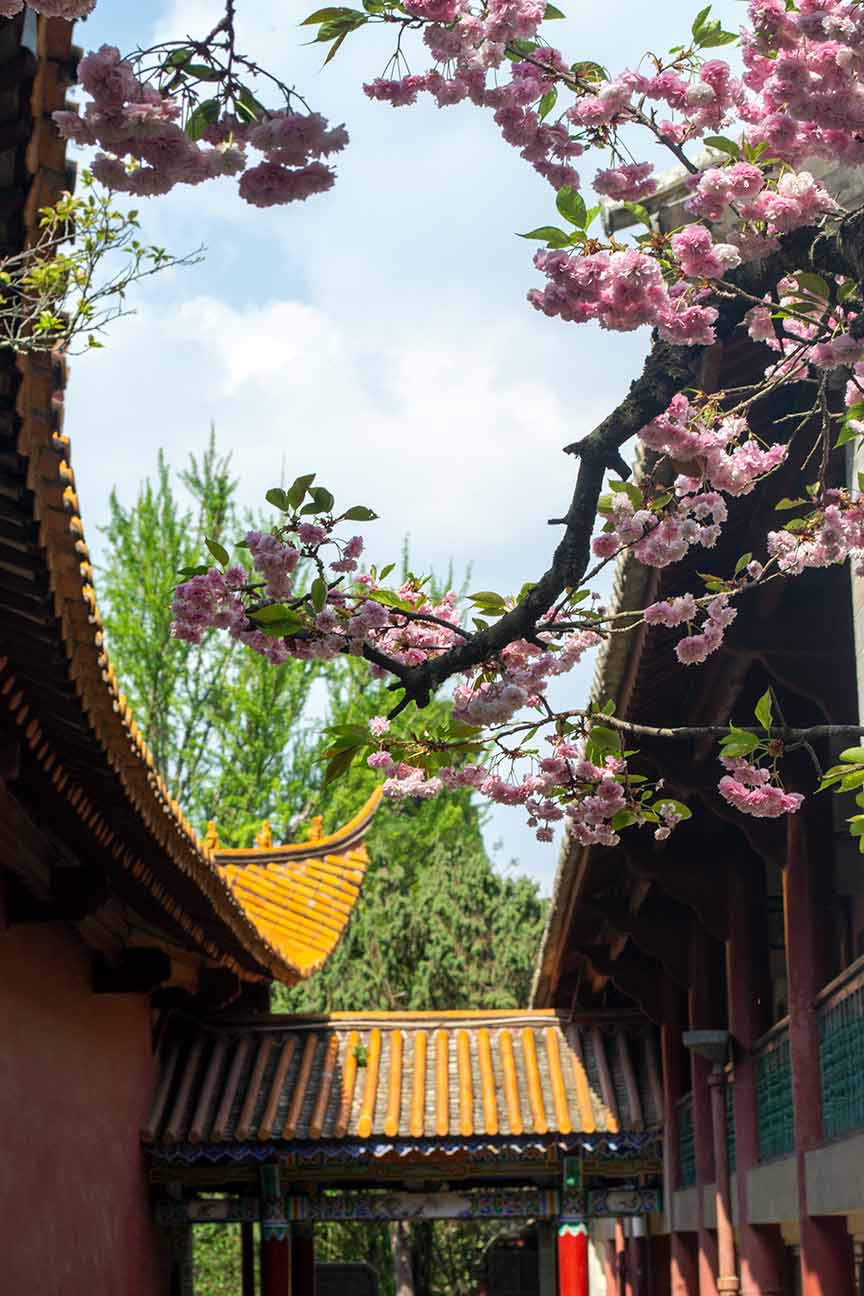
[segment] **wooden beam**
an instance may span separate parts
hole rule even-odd
[[[311,1197],[287,1197],[284,1201],[284,1221],[308,1221],[313,1222],[433,1219],[446,1220],[535,1218],[548,1219],[575,1207],[574,1198],[556,1189],[502,1186],[491,1189],[471,1189],[463,1191],[399,1191],[371,1194],[365,1191],[347,1191]],[[261,1214],[261,1201],[252,1197],[227,1197],[180,1201],[160,1199],[155,1203],[157,1221],[164,1226],[175,1227],[186,1225],[257,1221]],[[660,1188],[622,1189],[611,1184],[605,1188],[589,1190],[583,1197],[587,1213],[597,1216],[645,1215],[659,1210]]]
[[[98,955],[93,959],[92,991],[97,994],[147,994],[171,978],[172,967],[170,956],[158,948],[134,948],[125,950],[119,960],[113,963]]]
[[[669,849],[653,851],[628,843],[624,853],[628,865],[637,876],[650,878],[661,889],[693,910],[703,927],[719,940],[724,941],[728,935],[728,918],[726,898],[726,877],[720,860],[712,871],[710,863],[704,860],[705,842],[682,840],[677,845],[677,850]]]
[[[612,959],[607,948],[593,946],[573,951],[575,959],[583,959],[596,974],[610,980],[620,992],[637,1003],[643,1014],[656,1023],[662,1020],[658,983],[664,974],[659,964],[634,950],[626,950],[618,958]]]
[[[676,916],[669,920],[644,917],[640,914],[632,912],[626,904],[604,897],[593,897],[590,901],[583,902],[581,908],[588,918],[599,924],[604,922],[615,931],[625,936],[642,952],[663,965],[676,983],[687,989],[691,983],[686,939],[689,921]]]
[[[97,868],[88,866],[78,867],[50,867],[49,880],[49,894],[47,898],[35,895],[12,873],[7,874],[6,895],[6,921],[8,925],[66,922],[79,923],[103,906],[109,898],[109,891],[103,874]]]

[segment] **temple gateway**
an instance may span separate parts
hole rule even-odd
[[[192,1296],[191,1232],[203,1222],[241,1224],[244,1296],[311,1296],[326,1280],[314,1263],[315,1226],[323,1221],[506,1220],[531,1239],[522,1261],[490,1266],[492,1290],[544,1296],[794,1296],[853,1296],[861,1287],[864,1195],[864,877],[834,801],[816,796],[787,824],[743,819],[718,800],[710,751],[645,741],[641,760],[689,802],[694,813],[667,844],[636,838],[614,849],[564,849],[529,1010],[277,1017],[269,1012],[270,983],[294,984],[322,967],[363,897],[367,832],[377,797],[336,831],[277,846],[263,832],[254,850],[221,850],[214,831],[199,841],[155,768],[106,657],[62,415],[66,374],[61,358],[0,356],[0,974],[2,1161],[0,1192],[4,1296]],[[593,698],[640,724],[713,724],[750,711],[770,684],[789,725],[849,721],[860,713],[861,589],[846,569],[832,568],[768,586],[743,607],[723,653],[692,675],[675,668],[663,630],[624,646],[617,636],[599,666]],[[33,240],[38,212],[73,181],[51,119],[75,76],[70,24],[27,13],[0,25],[0,244],[7,255]],[[782,496],[796,496],[802,465],[791,461],[763,490],[735,502],[718,563],[734,564]],[[695,579],[687,560],[661,573],[624,561],[614,595],[621,613],[683,592]],[[744,380],[764,363],[745,339],[710,357],[703,388]],[[763,409],[761,435],[794,410],[795,387],[785,387]],[[374,1275],[329,1275],[327,1291],[374,1290]],[[657,200],[657,220],[676,225],[674,185]]]

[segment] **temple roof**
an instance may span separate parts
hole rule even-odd
[[[8,350],[0,352],[0,733],[4,741],[0,794],[8,794],[29,835],[51,834],[51,850],[13,851],[5,861],[40,900],[51,900],[53,859],[106,886],[115,906],[115,929],[142,928],[173,947],[253,981],[273,977],[292,984],[322,964],[346,924],[368,861],[361,840],[376,805],[374,797],[352,822],[329,839],[263,854],[220,852],[219,857],[197,835],[156,768],[107,655],[63,419],[66,366],[62,357],[37,354],[17,358]],[[75,184],[50,112],[63,107],[77,57],[66,20],[38,18],[31,12],[0,22],[0,62],[5,90],[0,110],[0,166],[6,178],[0,224],[0,254],[16,252],[34,239],[41,209]]]
[[[142,1136],[156,1154],[186,1161],[255,1158],[313,1147],[364,1146],[376,1156],[415,1150],[426,1155],[504,1142],[507,1148],[656,1135],[662,1108],[658,1066],[651,1034],[627,1021],[571,1023],[551,1011],[337,1014],[314,1017],[275,1016],[204,1026],[168,1051],[151,1115]]]
[[[213,855],[214,864],[251,921],[282,957],[305,977],[320,968],[335,948],[346,926],[358,896],[369,858],[362,840],[380,801],[381,789],[377,788],[359,813],[339,831],[298,844],[241,849],[216,850]]]

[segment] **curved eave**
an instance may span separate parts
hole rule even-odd
[[[0,467],[0,490],[8,508],[9,554],[0,553],[0,694],[26,747],[28,767],[36,771],[41,813],[51,814],[52,797],[75,817],[76,832],[105,863],[118,884],[143,891],[192,950],[248,979],[277,979],[292,984],[319,966],[326,954],[312,962],[306,950],[295,960],[278,924],[260,920],[224,874],[171,795],[132,716],[107,655],[78,504],[67,436],[62,431],[66,368],[62,357],[37,355],[15,358],[0,356],[0,378],[10,397]],[[17,129],[0,148],[6,169],[16,177],[21,213],[14,246],[25,247],[36,237],[40,208],[53,203],[74,181],[50,113],[66,106],[65,90],[75,58],[70,22],[38,18],[35,58],[19,59],[23,19],[3,19],[1,62],[9,65],[19,103]],[[375,806],[368,806],[333,837],[359,874],[367,859],[359,844]],[[303,861],[311,852],[303,846],[285,849],[292,858]]]
[[[343,856],[361,843],[375,814],[382,796],[382,789],[379,785],[374,791],[360,811],[345,825],[334,833],[304,842],[260,848],[219,848],[214,851],[213,858],[216,865],[225,866],[265,865],[284,863],[289,861],[322,858],[332,855]]]

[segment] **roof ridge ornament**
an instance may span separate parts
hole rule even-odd
[[[256,846],[261,850],[273,848],[273,842],[272,829],[270,821],[266,819],[262,823],[261,827],[256,835],[255,840]]]

